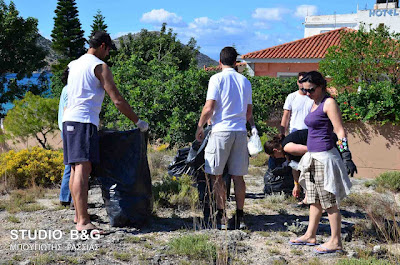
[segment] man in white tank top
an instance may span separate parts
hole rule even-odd
[[[63,118],[63,134],[64,156],[64,164],[71,165],[71,173],[69,185],[75,208],[75,215],[76,229],[79,231],[87,230],[85,231],[97,230],[97,228],[91,223],[87,209],[88,191],[88,178],[92,168],[92,163],[99,163],[99,155],[98,136],[97,132],[99,124],[99,114],[106,91],[117,108],[117,109],[137,125],[142,132],[148,130],[148,124],[144,121],[140,120],[128,103],[121,95],[116,87],[112,74],[107,64],[102,61],[109,53],[109,49],[115,49],[115,46],[107,33],[100,31],[96,31],[88,42],[90,47],[85,55],[69,63],[68,90],[68,103]]]

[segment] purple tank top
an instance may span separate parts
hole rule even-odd
[[[323,109],[326,99],[330,97],[325,97],[320,104],[314,111],[309,113],[306,117],[304,121],[308,127],[308,131],[307,146],[309,152],[317,152],[328,151],[334,147],[333,132],[333,126],[327,114],[323,112]]]

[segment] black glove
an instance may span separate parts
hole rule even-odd
[[[358,173],[357,168],[353,161],[352,162],[352,157],[351,152],[347,150],[342,153],[341,152],[342,159],[347,169],[347,173],[352,177],[354,176],[354,172],[357,173]]]

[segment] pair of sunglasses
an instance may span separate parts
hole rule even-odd
[[[301,88],[302,92],[306,94],[306,93],[310,93],[310,94],[314,92],[315,92],[316,88],[317,87],[313,87],[309,89],[307,89]]]

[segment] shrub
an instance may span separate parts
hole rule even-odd
[[[154,140],[160,138],[172,145],[181,145],[193,141],[196,129],[197,122],[206,99],[207,88],[209,79],[216,72],[208,72],[198,68],[194,61],[189,59],[198,51],[192,41],[189,46],[189,50],[185,50],[184,46],[180,43],[176,46],[176,36],[171,31],[167,33],[164,25],[159,35],[143,31],[136,38],[130,37],[122,43],[117,55],[111,58],[112,68],[116,85],[121,93],[142,118],[149,122],[150,128],[150,139]],[[271,113],[277,109],[281,109],[288,93],[297,89],[296,79],[283,79],[268,77],[249,77],[253,87],[253,96],[254,116],[260,133],[272,133],[266,123]],[[132,122],[119,113],[110,99],[106,97],[104,103],[104,107],[101,113],[102,124],[109,129],[129,129],[133,126]]]
[[[194,259],[206,259],[210,258],[215,259],[216,257],[216,247],[214,243],[210,243],[207,235],[185,235],[178,238],[175,238],[170,241],[169,244],[172,254],[181,255],[185,255],[190,257]]]
[[[180,178],[165,176],[160,183],[155,183],[153,186],[153,196],[155,204],[159,206],[176,207],[182,206],[185,207],[189,206],[193,208],[198,201],[198,194],[197,189],[192,185],[194,184],[191,176],[185,175]]]
[[[288,94],[297,90],[298,88],[296,84],[296,78],[289,78],[285,79],[265,76],[254,76],[248,78],[252,85],[253,112],[254,118],[261,135],[264,133],[271,135],[277,133],[277,131],[267,126],[266,121],[270,120],[272,114],[281,114],[285,100]]]
[[[380,82],[367,84],[365,83],[360,83],[361,88],[361,92],[349,92],[345,91],[339,94],[336,99],[341,110],[343,120],[348,121],[358,120],[369,121],[376,121],[384,123],[390,122],[395,123],[400,123],[400,98],[399,93],[400,89],[400,85],[394,85],[387,81]]]
[[[378,177],[374,180],[374,184],[378,187],[396,192],[400,192],[400,171],[390,171],[382,173],[379,177]]]
[[[64,168],[63,161],[63,154],[59,151],[46,150],[38,147],[34,147],[31,149],[25,149],[17,152],[13,150],[3,154],[0,157],[0,176],[6,183],[6,185],[12,188],[26,188],[32,186],[51,186],[52,184],[59,183],[62,177],[62,173]]]

